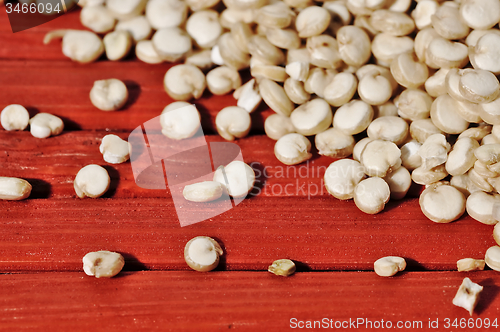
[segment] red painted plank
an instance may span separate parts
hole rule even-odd
[[[316,156],[310,165],[285,168],[286,174],[280,176],[280,166],[272,152],[274,142],[263,136],[255,136],[237,141],[246,161],[268,171],[259,196],[248,199],[234,209],[204,222],[180,228],[168,190],[149,190],[138,188],[134,181],[129,164],[107,166],[113,181],[112,188],[105,198],[80,200],[74,196],[72,181],[79,168],[88,163],[105,164],[98,150],[99,139],[110,131],[126,138],[131,130],[158,115],[171,100],[162,88],[163,75],[172,64],[150,65],[139,62],[132,55],[125,61],[115,63],[103,60],[87,65],[73,63],[62,55],[60,42],[42,45],[45,32],[59,28],[82,29],[77,12],[24,32],[12,34],[4,9],[0,6],[0,109],[13,102],[27,106],[31,114],[47,112],[63,117],[67,130],[81,130],[45,140],[34,139],[27,133],[0,133],[0,175],[28,178],[35,185],[32,199],[20,202],[0,202],[0,271],[81,271],[81,258],[89,251],[104,249],[122,252],[126,258],[126,270],[188,270],[182,256],[185,243],[196,235],[208,235],[217,239],[226,251],[219,270],[228,270],[204,274],[188,271],[166,272],[127,272],[111,280],[97,280],[76,272],[0,275],[0,329],[18,330],[89,331],[105,327],[107,331],[130,329],[150,331],[160,327],[165,330],[284,330],[290,328],[290,318],[317,320],[327,317],[339,322],[359,318],[375,321],[422,321],[425,330],[429,321],[438,319],[440,330],[444,329],[445,318],[469,318],[465,310],[452,306],[451,301],[463,277],[468,276],[486,287],[474,318],[498,318],[498,273],[491,271],[463,274],[455,272],[407,272],[396,278],[381,278],[370,272],[307,272],[285,279],[262,272],[239,272],[234,270],[265,270],[274,259],[287,257],[296,260],[300,271],[319,270],[371,270],[376,259],[390,254],[406,257],[409,270],[454,270],[458,259],[466,257],[481,258],[488,247],[494,244],[492,228],[465,217],[451,224],[437,225],[426,219],[420,212],[416,198],[390,204],[385,212],[370,217],[358,211],[352,202],[341,202],[317,189],[323,189],[321,178],[330,158]],[[102,113],[91,105],[88,95],[94,80],[111,77],[123,79],[129,87],[131,99],[123,111]],[[213,133],[215,116],[221,108],[236,104],[231,96],[215,97],[207,93],[196,103],[201,111],[204,133]],[[255,130],[262,131],[264,119],[273,112],[264,106],[252,116]],[[289,196],[282,191],[288,184],[296,191]],[[207,207],[187,204],[183,208],[202,209]],[[209,136],[208,141],[222,141],[219,137]]]
[[[0,275],[3,295],[0,299],[0,324],[5,330],[82,331],[96,330],[117,331],[131,330],[138,331],[164,330],[169,331],[218,331],[223,330],[262,331],[283,331],[316,320],[335,329],[335,324],[354,326],[361,331],[388,330],[388,326],[406,325],[406,330],[431,330],[428,323],[438,324],[438,331],[455,330],[451,325],[454,319],[467,323],[471,317],[467,311],[452,304],[452,300],[463,278],[467,276],[483,286],[484,290],[470,324],[498,321],[500,302],[498,295],[499,274],[493,271],[470,273],[446,272],[421,272],[405,273],[392,278],[381,278],[371,272],[298,273],[288,278],[277,277],[266,272],[219,272],[201,273],[187,272],[148,272],[124,273],[115,278],[106,280],[91,278],[81,273],[47,273],[16,275]],[[467,331],[490,331],[498,328],[483,329],[473,328],[465,326]]]
[[[301,262],[302,270],[371,270],[375,260],[383,256],[394,255],[406,257],[410,269],[456,270],[456,260],[467,257],[482,258],[486,250],[495,243],[492,234],[493,227],[481,224],[467,217],[449,224],[436,224],[428,220],[418,209],[418,201],[414,199],[397,204],[391,203],[385,212],[373,216],[360,213],[352,201],[343,202],[331,197],[315,197],[309,200],[305,197],[257,197],[246,200],[232,210],[210,219],[187,227],[180,227],[172,202],[169,198],[145,199],[47,199],[16,202],[0,202],[1,217],[0,222],[0,271],[75,271],[80,269],[81,259],[88,251],[109,250],[122,252],[135,268],[168,270],[187,269],[183,256],[183,249],[186,242],[193,237],[201,235],[211,236],[219,240],[226,253],[221,270],[265,270],[269,263],[279,258],[289,258]],[[186,205],[183,209],[206,209],[195,204]]]
[[[0,9],[0,108],[15,103],[28,107],[31,113],[42,112],[52,113],[65,119],[69,129],[87,129],[92,130],[111,129],[132,130],[146,121],[159,115],[164,107],[173,101],[163,89],[163,77],[172,64],[167,63],[155,65],[147,64],[137,60],[132,53],[126,61],[113,62],[102,59],[95,63],[82,65],[71,61],[62,55],[60,41],[54,41],[48,45],[42,45],[43,35],[52,29],[64,27],[69,28],[82,28],[78,21],[78,12],[73,12],[41,26],[13,34],[10,30],[5,12]],[[130,91],[130,100],[123,110],[116,112],[103,112],[96,109],[90,102],[88,95],[94,81],[107,78],[118,78],[126,83]],[[195,101],[201,112],[204,129],[214,131],[214,119],[218,111],[224,107],[237,104],[231,95],[223,96],[213,96],[207,91],[200,100]],[[255,128],[262,131],[264,118],[273,113],[263,104],[261,110],[252,116]]]
[[[28,108],[32,115],[39,112],[46,112],[59,116],[65,120],[68,129],[101,130],[107,129],[131,131],[143,123],[155,117],[159,116],[164,107],[173,101],[163,89],[163,77],[172,64],[151,65],[131,60],[119,62],[101,61],[93,64],[81,65],[67,60],[46,62],[42,61],[0,61],[0,109],[10,104],[21,104]],[[129,90],[129,100],[123,110],[112,112],[103,112],[94,107],[90,102],[89,93],[95,80],[117,78],[125,82]],[[214,125],[216,114],[224,107],[237,105],[232,95],[220,96],[213,96],[207,91],[201,99],[193,101],[197,106],[202,116],[202,125],[206,132],[215,132]],[[256,112],[252,114],[253,128],[262,131],[264,119],[272,113],[263,103],[261,108]]]
[[[140,188],[135,183],[130,162],[117,165],[107,164],[99,151],[99,146],[102,138],[106,135],[112,133],[117,134],[124,139],[128,139],[129,133],[125,132],[83,131],[65,132],[58,136],[45,139],[39,139],[32,137],[28,131],[20,132],[12,132],[0,131],[0,175],[33,179],[33,198],[66,198],[75,197],[73,186],[73,181],[76,174],[83,166],[90,164],[98,164],[106,167],[112,179],[113,193],[106,196],[115,198],[156,197],[165,197],[165,192],[160,190],[149,190]],[[240,147],[244,160],[254,168],[257,178],[254,195],[273,196],[321,196],[328,195],[323,183],[324,173],[328,165],[336,159],[315,154],[313,159],[309,162],[293,166],[287,166],[280,163],[276,158],[273,151],[275,142],[265,136],[251,136],[234,142]],[[206,142],[225,142],[220,136],[206,136]]]
[[[39,26],[21,32],[13,33],[10,24],[5,8],[0,5],[0,59],[17,59],[32,60],[36,59],[45,60],[59,60],[68,59],[62,54],[60,46],[54,46],[60,44],[60,42],[53,42],[52,47],[48,47],[43,44],[43,39],[46,33],[52,30],[64,28],[71,29],[86,29],[81,24],[79,20],[79,11],[72,12],[64,15],[54,20]]]

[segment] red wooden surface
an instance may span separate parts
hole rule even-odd
[[[322,183],[323,172],[333,159],[315,155],[310,163],[291,167],[282,166],[273,155],[274,142],[261,134],[263,119],[273,112],[264,107],[252,117],[255,129],[250,136],[237,142],[247,163],[252,164],[258,175],[258,188],[249,198],[232,210],[204,222],[180,228],[169,190],[144,190],[135,184],[130,163],[111,165],[105,163],[98,149],[102,137],[111,132],[127,139],[131,130],[159,114],[171,100],[163,90],[162,79],[170,64],[150,65],[139,62],[132,56],[118,64],[103,60],[87,65],[74,64],[62,55],[59,42],[42,45],[43,34],[55,28],[80,28],[77,12],[24,32],[12,34],[4,11],[0,6],[0,109],[13,102],[25,105],[31,113],[48,112],[63,117],[66,128],[62,135],[43,140],[33,138],[28,131],[17,133],[0,131],[0,175],[27,178],[33,185],[32,198],[19,202],[0,202],[0,274],[0,303],[0,330],[80,331],[167,330],[288,330],[292,316],[304,320],[328,318],[336,320],[367,318],[374,320],[439,320],[442,328],[444,318],[468,318],[468,312],[452,305],[451,301],[464,276],[485,286],[484,295],[473,317],[495,319],[499,309],[498,288],[500,278],[495,271],[456,273],[456,260],[466,257],[481,258],[494,241],[491,228],[465,216],[453,223],[442,225],[431,222],[420,212],[416,195],[419,189],[403,201],[392,201],[382,213],[372,216],[358,211],[352,201],[339,201],[327,194]],[[183,247],[190,238],[199,235],[212,236],[220,242],[225,252],[218,271],[211,273],[189,271],[183,260]],[[94,80],[111,77],[123,79],[130,89],[131,99],[123,111],[101,112],[91,105],[88,95]],[[72,182],[77,171],[89,162],[106,166],[112,180],[111,190],[101,199],[78,199],[74,193]],[[80,260],[86,252],[101,249],[117,251],[126,257],[125,272],[110,280],[99,280],[83,275]],[[196,103],[200,110],[205,133],[212,134],[215,115],[222,107],[236,104],[231,96],[215,97],[207,93]],[[375,260],[385,255],[398,255],[407,258],[408,271],[394,278],[380,278],[371,271]],[[299,273],[290,278],[279,278],[264,271],[273,260],[286,257],[297,261]],[[207,141],[222,142],[220,136],[208,135]]]
[[[5,330],[68,331],[157,331],[225,331],[285,331],[299,321],[327,319],[335,328],[335,322],[359,322],[358,330],[388,331],[388,328],[375,328],[377,324],[392,325],[395,330],[398,323],[414,327],[401,330],[418,331],[429,331],[429,320],[439,322],[437,331],[456,330],[452,328],[445,329],[446,318],[455,319],[470,319],[469,313],[450,304],[462,279],[466,275],[483,285],[485,294],[478,304],[474,319],[480,318],[482,323],[487,318],[492,321],[499,316],[498,285],[494,282],[497,273],[489,271],[480,273],[436,272],[406,272],[395,278],[383,278],[367,272],[298,273],[289,278],[278,277],[265,272],[214,272],[205,274],[186,272],[147,272],[123,273],[118,277],[110,280],[94,279],[84,276],[80,273],[45,273],[2,276],[2,283],[6,286],[0,299],[0,323]],[[474,331],[498,330],[496,328],[484,329],[466,328],[459,330]]]

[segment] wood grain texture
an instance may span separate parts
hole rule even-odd
[[[121,252],[131,264],[130,268],[164,270],[187,269],[183,256],[184,244],[193,237],[203,235],[214,237],[221,243],[226,254],[220,270],[265,270],[270,263],[278,258],[291,258],[299,263],[299,270],[372,270],[374,261],[382,256],[393,255],[405,257],[411,270],[429,269],[434,270],[456,270],[456,260],[467,257],[482,258],[487,248],[495,244],[492,234],[492,226],[486,226],[468,218],[449,224],[436,225],[415,210],[416,200],[405,201],[399,205],[392,204],[383,212],[374,216],[361,215],[352,202],[344,202],[328,197],[317,198],[309,200],[305,197],[256,197],[246,200],[233,209],[209,220],[185,227],[179,226],[172,201],[167,198],[145,199],[52,199],[31,200],[20,202],[0,202],[1,217],[0,250],[0,270],[9,271],[50,270],[80,271],[82,256],[89,251],[106,250]],[[196,206],[188,206],[195,211]]]
[[[125,60],[117,62],[108,61],[104,58],[92,64],[84,65],[72,62],[61,53],[61,41],[54,41],[48,45],[43,45],[42,41],[45,33],[53,29],[62,28],[85,29],[79,23],[78,12],[73,12],[41,26],[14,34],[9,29],[6,12],[0,9],[0,105],[1,109],[10,104],[23,104],[29,111],[32,116],[39,112],[46,112],[59,116],[64,120],[67,129],[76,130],[122,130],[131,131],[152,118],[159,116],[164,107],[173,101],[163,89],[163,79],[166,72],[173,64],[167,63],[152,65],[137,60],[133,53]],[[114,112],[102,112],[90,103],[89,94],[95,80],[114,78],[122,80],[127,86],[130,94],[129,101],[122,110]],[[220,96],[213,96],[207,89],[201,99],[194,101],[202,115],[202,124],[206,133],[215,132],[215,115],[224,107],[237,105],[232,95]],[[252,114],[253,129],[262,132],[264,119],[274,112],[263,104],[259,110]]]
[[[100,61],[90,65],[83,65],[72,62],[66,59],[56,61],[20,60],[0,60],[0,108],[16,103],[24,105],[32,116],[39,112],[47,112],[61,117],[65,122],[66,128],[70,130],[122,130],[131,131],[145,122],[160,115],[163,108],[173,101],[163,89],[163,77],[172,64],[150,65],[132,60],[118,62]],[[111,112],[100,111],[90,103],[89,93],[95,81],[109,78],[116,78],[121,80],[127,85],[130,96],[129,101],[122,110]],[[207,133],[214,132],[215,115],[224,107],[237,105],[232,95],[220,96],[213,96],[207,90],[201,99],[194,101],[202,116],[202,124]],[[252,114],[253,128],[262,131],[264,119],[272,113],[263,103],[259,111]],[[61,52],[59,44],[56,52]]]
[[[245,160],[259,173],[257,187],[251,196],[233,209],[209,220],[185,227],[180,227],[169,190],[150,190],[137,187],[129,164],[107,165],[97,149],[103,136],[111,132],[125,139],[132,130],[159,114],[171,100],[162,88],[163,77],[171,64],[150,65],[137,61],[133,54],[119,64],[102,59],[88,66],[73,63],[63,55],[58,40],[43,46],[43,37],[49,30],[63,28],[82,29],[77,11],[30,30],[12,34],[6,14],[0,4],[0,109],[11,103],[25,104],[31,115],[45,111],[59,116],[65,121],[66,131],[60,136],[42,140],[33,138],[28,132],[10,133],[0,130],[0,175],[27,178],[34,186],[32,198],[19,202],[0,201],[0,274],[0,315],[0,331],[34,330],[41,331],[139,331],[166,330],[216,331],[228,329],[274,331],[290,330],[289,319],[318,320],[325,317],[339,321],[359,318],[390,321],[422,321],[424,331],[429,320],[439,319],[442,331],[445,318],[469,318],[467,311],[450,304],[455,293],[465,275],[484,286],[485,290],[473,318],[498,318],[500,274],[493,271],[456,273],[456,260],[467,257],[482,258],[487,248],[493,245],[492,228],[465,216],[450,224],[434,224],[421,213],[416,196],[420,188],[416,187],[408,199],[391,202],[383,213],[371,216],[357,210],[352,201],[339,201],[325,193],[322,181],[324,171],[333,159],[315,155],[310,163],[291,167],[282,166],[273,155],[274,142],[262,135],[263,120],[272,113],[264,104],[252,117],[253,127],[252,136],[237,141]],[[183,247],[188,240],[199,235],[211,236],[220,242],[225,252],[217,271],[206,273],[189,272],[183,258]],[[94,81],[112,77],[122,79],[128,86],[131,98],[123,111],[101,112],[91,105],[88,95]],[[78,170],[88,163],[104,164],[112,178],[111,189],[102,199],[82,199],[75,198],[72,182]],[[125,272],[112,279],[100,280],[83,275],[81,258],[88,252],[103,249],[121,252],[126,258]],[[214,118],[219,109],[236,104],[232,96],[212,96],[208,92],[197,102],[208,142],[223,142],[214,132]],[[407,271],[393,278],[380,278],[372,272],[374,260],[387,255],[404,256],[408,263]],[[291,258],[297,263],[299,273],[289,278],[277,277],[263,271],[277,258]],[[207,206],[186,203],[182,208],[203,209]]]
[[[34,184],[33,200],[18,202],[0,202],[0,207],[6,211],[3,215],[4,231],[0,236],[0,246],[6,251],[0,264],[5,271],[50,270],[80,270],[80,258],[89,251],[107,248],[124,253],[136,269],[186,269],[182,256],[182,248],[189,239],[201,233],[217,237],[227,248],[228,255],[225,268],[232,270],[243,269],[262,270],[277,257],[288,257],[303,263],[304,269],[327,270],[372,270],[372,262],[383,255],[400,255],[409,259],[409,266],[415,269],[455,269],[456,260],[465,257],[482,257],[487,248],[495,243],[492,237],[492,227],[480,224],[467,216],[449,225],[434,224],[422,215],[416,198],[391,202],[383,213],[372,216],[360,212],[352,201],[342,202],[327,194],[322,181],[325,169],[333,159],[318,155],[310,164],[284,167],[272,156],[273,141],[264,136],[252,136],[238,141],[246,162],[253,165],[258,175],[258,182],[251,196],[233,210],[196,225],[180,228],[169,190],[152,190],[139,188],[135,183],[130,163],[111,165],[104,163],[98,148],[100,140],[107,132],[75,131],[44,140],[33,138],[28,132],[12,133],[0,132],[0,146],[4,152],[0,157],[1,175],[25,178]],[[111,190],[101,199],[78,199],[75,195],[72,182],[79,169],[90,162],[104,165],[112,176]],[[208,205],[186,202],[184,208],[203,209]],[[207,136],[207,142],[223,141],[217,136]],[[128,133],[118,133],[121,137],[126,138]],[[27,243],[36,250],[27,248]]]
[[[290,319],[307,320],[320,320],[345,321],[363,319],[366,323],[358,325],[359,331],[387,330],[373,327],[374,321],[390,321],[394,328],[400,322],[412,325],[411,331],[428,331],[429,319],[434,321],[438,319],[440,331],[444,331],[445,318],[470,319],[468,312],[452,304],[452,300],[463,278],[467,276],[485,288],[472,318],[488,318],[492,321],[499,316],[498,286],[493,282],[497,277],[494,272],[472,273],[444,272],[422,272],[404,273],[394,278],[382,278],[373,273],[355,272],[298,273],[288,278],[278,277],[266,272],[222,272],[202,273],[187,272],[148,272],[124,273],[110,280],[96,279],[77,273],[47,273],[16,275],[0,275],[0,282],[4,285],[0,302],[0,326],[6,330],[53,330],[55,326],[60,331],[150,331],[154,330],[173,331],[218,331],[222,330],[255,331],[290,331]],[[484,329],[466,328],[467,331],[488,331],[496,328]]]
[[[182,247],[190,238],[202,233],[217,237],[227,248],[228,255],[225,268],[263,270],[268,262],[284,255],[305,264],[304,268],[324,270],[340,269],[363,270],[372,269],[372,262],[383,255],[396,254],[409,258],[412,268],[443,269],[454,269],[456,260],[465,257],[481,257],[489,246],[494,244],[491,226],[483,225],[466,217],[449,225],[440,225],[427,220],[421,213],[416,199],[390,203],[383,213],[373,216],[360,213],[351,201],[342,202],[327,194],[322,181],[324,171],[333,159],[317,156],[310,164],[287,167],[283,167],[272,154],[273,141],[264,136],[252,136],[238,141],[246,162],[253,165],[260,174],[256,188],[248,199],[234,209],[201,224],[180,228],[169,191],[142,189],[135,184],[130,163],[111,165],[104,163],[98,148],[100,140],[107,132],[75,131],[44,140],[34,138],[27,132],[14,133],[0,132],[0,165],[3,176],[14,176],[28,179],[34,186],[33,199],[21,202],[0,202],[4,231],[0,236],[0,245],[4,254],[0,263],[4,271],[49,270],[79,270],[81,257],[89,251],[107,248],[124,253],[135,268],[160,269],[186,269],[182,256]],[[81,167],[91,163],[105,165],[112,177],[112,187],[103,199],[76,199],[72,183],[75,175]],[[208,205],[186,202],[185,208],[202,209]],[[209,136],[206,141],[223,141],[217,136]],[[122,138],[127,138],[127,133],[118,133]]]
[[[98,149],[103,137],[108,134],[116,134],[127,141],[130,133],[110,131],[67,131],[58,136],[42,139],[34,138],[28,131],[20,132],[7,132],[0,129],[0,175],[33,179],[36,184],[32,198],[74,198],[73,180],[80,168],[89,164],[98,164],[106,167],[112,179],[112,193],[106,197],[121,198],[150,197],[165,197],[165,191],[143,189],[136,184],[132,171],[131,161],[116,165],[106,163]],[[328,196],[323,181],[325,170],[335,159],[319,155],[315,152],[311,160],[300,165],[288,166],[281,164],[274,155],[274,141],[263,135],[253,135],[234,142],[241,150],[244,161],[253,167],[256,174],[257,180],[253,194],[273,197],[290,196],[302,196],[307,197]],[[206,142],[225,142],[219,135],[206,135]],[[140,153],[148,153],[143,149]]]

